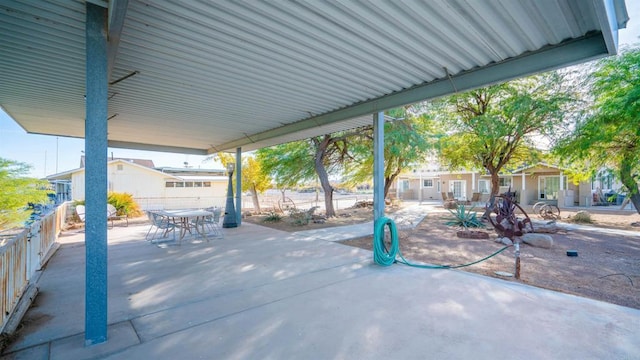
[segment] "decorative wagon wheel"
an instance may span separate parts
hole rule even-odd
[[[534,204],[532,208],[532,213],[536,214],[540,214],[540,212],[541,208],[548,204],[547,203],[543,201],[539,201]]]
[[[550,204],[546,204],[540,208],[538,212],[538,213],[543,219],[550,220],[559,220],[560,218],[560,209],[555,205]]]
[[[486,205],[489,210],[489,220],[495,230],[500,236],[512,239],[516,236],[521,236],[526,232],[533,232],[533,227],[532,222],[525,210],[521,206],[516,203],[509,197],[501,195],[496,197],[492,207],[490,203]]]
[[[279,208],[283,213],[286,211],[295,210],[296,206],[292,199],[291,199],[287,197],[286,198],[278,200],[278,204]]]

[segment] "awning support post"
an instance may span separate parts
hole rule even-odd
[[[107,95],[107,33],[106,29],[107,9],[87,2],[86,7],[86,101],[85,138],[85,200],[86,208],[85,241],[86,248],[85,317],[85,346],[95,345],[107,341],[107,235]]]
[[[374,193],[373,197],[374,207],[374,223],[380,218],[384,216],[385,199],[384,198],[384,112],[379,112],[374,114],[373,124],[374,138],[374,164],[373,175]]]

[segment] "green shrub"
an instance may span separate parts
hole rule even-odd
[[[577,223],[589,223],[589,224],[593,223],[593,220],[592,220],[589,212],[585,211],[579,211],[571,218],[572,222]]]
[[[282,221],[282,216],[274,211],[271,211],[263,220],[263,222],[273,223]]]
[[[292,220],[292,224],[300,226],[309,224],[310,220],[311,220],[311,216],[308,211],[296,209],[294,208],[289,210],[289,216]]]
[[[117,211],[117,215],[122,216],[126,214],[130,217],[135,217],[140,216],[144,213],[140,209],[138,204],[133,198],[131,194],[127,193],[109,192],[107,198],[107,203],[113,205]],[[86,206],[85,200],[73,200],[73,207],[80,205]]]
[[[136,217],[142,215],[142,212],[131,194],[125,193],[109,192],[107,201],[116,208],[118,216],[127,215],[130,217]]]
[[[30,170],[30,166],[26,164],[0,157],[0,230],[8,229],[16,227],[22,227],[32,214],[34,209],[33,205],[40,204],[46,204],[50,201],[48,195],[52,193],[48,182],[28,177],[27,176]]]
[[[453,216],[453,218],[449,218],[445,224],[449,226],[456,226],[465,228],[465,229],[470,227],[475,228],[482,228],[486,226],[477,217],[477,212],[473,211],[473,207],[467,210],[464,205],[460,204],[457,207],[456,211],[448,210]]]

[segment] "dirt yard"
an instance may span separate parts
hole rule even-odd
[[[509,281],[519,281],[526,284],[640,309],[640,237],[633,237],[576,230],[570,231],[560,231],[552,235],[554,244],[551,249],[537,248],[525,244],[521,245],[521,279],[517,280],[512,277],[498,276],[496,272],[514,273],[515,266],[513,246],[487,261],[459,269]],[[414,230],[400,232],[400,248],[405,259],[418,263],[457,265],[475,261],[500,249],[504,246],[494,241],[496,237],[493,229],[484,229],[490,236],[490,240],[466,239],[455,236],[457,229],[443,224],[450,215],[444,208],[430,213]],[[330,219],[323,224],[293,225],[285,218],[281,222],[271,223],[262,222],[263,217],[252,216],[244,220],[286,231],[297,231],[330,226],[341,226],[371,220],[371,209],[346,209],[339,212],[340,216]],[[640,220],[640,215],[592,214],[593,226],[629,230],[640,232],[640,228],[629,225]],[[372,237],[367,237],[342,242],[346,245],[372,249]],[[567,257],[567,250],[577,250],[578,257]],[[574,214],[564,211],[562,222]],[[424,270],[429,271],[452,271],[448,270]]]

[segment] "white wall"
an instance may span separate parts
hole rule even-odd
[[[85,175],[84,171],[80,171],[73,174],[71,178],[72,184],[72,200],[85,200],[84,190],[85,192],[85,183],[84,179],[85,179],[84,175]]]
[[[123,193],[131,193],[142,210],[157,209],[202,208],[216,206],[224,208],[226,201],[227,177],[211,180],[205,180],[211,183],[211,187],[182,187],[167,188],[165,184],[169,181],[180,181],[168,175],[160,173],[153,170],[123,163],[110,163],[107,170],[108,190]],[[84,180],[85,170],[72,174],[72,200],[85,200],[85,184]]]

